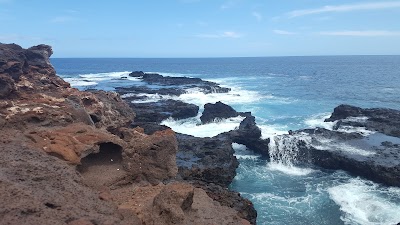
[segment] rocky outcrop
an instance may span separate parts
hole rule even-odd
[[[165,100],[161,100],[157,102],[131,103],[133,102],[128,103],[130,106],[135,109],[136,115],[137,115],[135,121],[138,122],[147,122],[160,123],[164,120],[169,118],[178,119],[183,119],[193,117],[197,115],[199,107],[193,104],[186,103],[176,100],[169,99]],[[129,101],[129,98],[124,99]]]
[[[157,184],[158,182],[170,179],[176,176],[178,171],[176,162],[177,144],[178,144],[174,132],[170,129],[162,131],[158,131],[151,135],[146,135],[143,130],[135,130],[124,128],[122,131],[123,141],[124,139],[129,147],[123,152],[123,165],[125,169],[134,180],[139,181],[146,180],[153,184]]]
[[[239,113],[237,112],[230,106],[219,101],[214,104],[210,103],[205,104],[204,106],[204,110],[200,119],[203,124],[214,122],[216,120],[226,119],[228,118],[235,117],[239,116]]]
[[[130,210],[135,212],[142,221],[146,224],[179,224],[183,225],[208,224],[234,225],[249,224],[249,222],[239,217],[236,211],[231,208],[221,205],[207,196],[206,192],[200,188],[196,188],[189,184],[176,182],[165,185],[160,185],[147,188],[137,187],[128,199],[122,199],[116,200],[121,202],[120,209]]]
[[[327,121],[336,121],[336,130],[329,130],[321,128],[300,130],[295,131],[288,135],[283,135],[275,138],[275,147],[274,154],[286,154],[286,157],[294,159],[292,164],[313,164],[328,169],[338,169],[347,171],[352,174],[357,176],[361,176],[370,180],[392,186],[400,186],[400,182],[398,178],[400,177],[400,138],[395,136],[397,128],[389,122],[393,119],[393,124],[396,124],[399,111],[387,109],[366,109],[345,105],[341,105],[336,108],[332,115]],[[358,128],[362,127],[365,131],[359,131],[353,127]]]
[[[231,90],[228,88],[221,87],[216,83],[208,81],[205,81],[199,78],[181,77],[175,77],[163,76],[159,74],[153,73],[145,73],[141,71],[133,71],[129,76],[138,78],[150,84],[154,84],[164,86],[176,86],[180,89],[198,88],[198,89],[207,94],[210,93],[226,93]]]
[[[358,107],[347,105],[341,105],[336,107],[330,118],[326,119],[326,122],[338,121],[334,129],[339,129],[346,126],[359,127],[364,127],[368,129],[373,131],[377,131],[391,136],[400,137],[400,110],[381,108],[371,108],[363,109]]]
[[[236,169],[239,164],[237,160],[233,155],[234,151],[232,148],[232,143],[229,139],[224,137],[204,138],[200,138],[182,134],[177,134],[178,145],[177,162],[179,170],[179,175],[185,180],[194,180],[203,181],[207,183],[214,183],[227,188],[236,175]]]
[[[240,218],[234,209],[222,206],[207,196],[204,191],[185,183],[165,185],[161,182],[169,183],[176,178],[178,170],[175,156],[179,147],[174,132],[167,128],[146,135],[141,128],[131,128],[130,125],[135,116],[131,108],[115,93],[100,91],[82,92],[74,88],[57,76],[48,58],[52,53],[51,46],[41,45],[26,49],[13,44],[9,45],[0,44],[0,130],[0,192],[2,201],[0,205],[0,220],[5,224],[143,224],[147,223],[164,224],[234,224],[249,223]],[[153,197],[145,198],[141,195],[132,195],[132,189],[152,193],[152,187],[160,187]],[[145,203],[144,211],[136,210],[136,206]]]
[[[85,221],[89,224],[141,224],[132,212],[130,221],[124,221],[123,217],[114,203],[102,200],[99,197],[100,192],[87,187],[75,169],[62,161],[43,152],[23,146],[21,142],[12,141],[5,144],[3,138],[0,147],[0,166],[1,170],[0,175],[0,218],[1,224],[9,225],[20,224],[41,224],[45,225],[60,224],[76,224],[77,221]]]
[[[252,224],[256,224],[257,212],[254,207],[253,203],[249,200],[241,196],[240,193],[235,192],[212,183],[207,183],[199,181],[192,181],[191,184],[206,191],[207,195],[214,200],[218,202],[223,206],[229,207],[234,209],[238,212],[238,216],[248,221]]]

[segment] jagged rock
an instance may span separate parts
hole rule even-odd
[[[92,153],[98,153],[101,144],[108,143],[113,143],[119,146],[125,146],[125,144],[116,136],[102,130],[96,129],[92,126],[80,123],[74,123],[62,128],[38,128],[27,131],[25,136],[31,139],[27,143],[48,153],[63,159],[73,164],[79,164],[81,159]]]
[[[204,138],[200,138],[182,134],[177,134],[178,145],[177,162],[180,176],[185,180],[197,180],[209,183],[214,183],[226,187],[231,183],[236,174],[236,169],[239,163],[233,155],[234,153],[230,139],[224,137]]]
[[[357,133],[348,133],[328,130],[323,128],[316,128],[296,131],[291,135],[282,135],[280,139],[287,139],[286,143],[291,142],[290,146],[295,149],[287,149],[287,151],[292,151],[296,152],[296,164],[309,163],[328,169],[338,169],[347,171],[352,174],[364,177],[373,181],[392,186],[400,186],[400,160],[400,145],[396,144],[384,142],[386,140],[394,140],[400,143],[400,139],[391,137],[378,133],[365,137]]]
[[[245,224],[243,220],[237,215],[237,211],[221,205],[209,197],[203,189],[196,188],[189,184],[181,183],[176,182],[165,185],[161,184],[157,186],[147,187],[137,187],[129,199],[121,200],[120,208],[134,211],[143,222],[145,224],[163,224],[167,225],[171,224],[184,225],[207,224],[234,225]]]
[[[57,76],[48,58],[52,53],[51,47],[42,44],[26,50],[17,45],[8,45],[0,44],[0,144],[0,196],[2,200],[0,204],[0,220],[5,224],[142,224],[151,220],[156,224],[205,224],[209,223],[230,224],[247,223],[238,218],[236,210],[220,206],[206,195],[204,191],[184,184],[166,186],[148,198],[131,194],[135,185],[159,184],[176,178],[177,172],[176,160],[177,144],[175,134],[170,128],[147,135],[139,126],[133,129],[129,127],[134,117],[134,113],[118,94],[100,91],[82,92],[74,88]],[[145,202],[147,207],[143,217],[139,218],[135,210],[123,206],[133,195],[138,201],[127,205],[132,206],[139,202]],[[178,118],[190,113],[197,114],[198,108],[186,110],[185,106],[174,103],[178,108],[174,115]],[[146,186],[141,189],[152,193],[152,186]]]
[[[250,114],[249,113],[241,123],[240,122],[239,128],[234,130],[217,135],[219,137],[225,136],[230,138],[233,142],[244,145],[251,150],[257,153],[261,154],[265,157],[269,157],[268,150],[269,139],[263,139],[262,137],[260,128],[256,124],[255,117]]]
[[[214,104],[210,103],[205,104],[204,106],[204,110],[202,115],[200,118],[201,122],[204,124],[212,122],[216,120],[224,119],[238,116],[240,114],[237,112],[230,106],[219,101]]]
[[[123,137],[123,140],[127,142],[128,146],[123,152],[123,164],[126,171],[135,179],[139,181],[146,180],[154,184],[158,183],[160,181],[166,180],[175,177],[178,171],[176,163],[177,141],[174,132],[170,129],[162,131],[158,131],[151,135],[146,135],[143,130],[134,130],[126,128],[123,128],[121,132]]]
[[[367,128],[368,130],[377,131],[391,136],[400,137],[400,110],[381,108],[371,108],[363,109],[358,107],[347,105],[340,105],[335,108],[330,118],[326,119],[326,122],[338,121],[335,127],[337,130],[344,126],[363,127]]]
[[[166,100],[162,100],[157,102],[143,103],[128,103],[134,110],[135,108],[136,115],[135,122],[153,122],[160,123],[167,118],[182,119],[193,117],[197,115],[199,108],[197,105],[182,102],[177,100],[168,99]]]
[[[97,196],[98,192],[87,187],[83,182],[81,178],[73,167],[68,165],[62,161],[47,154],[24,146],[19,140],[4,144],[3,139],[0,148],[0,217],[1,224],[41,224],[45,225],[60,224],[77,224],[71,222],[82,218],[95,224],[141,224],[133,222],[134,220],[125,221],[121,217],[116,205],[113,203],[100,200]]]
[[[238,216],[246,220],[254,225],[256,224],[257,212],[254,207],[253,203],[249,200],[241,196],[240,193],[232,191],[228,189],[215,184],[196,181],[190,183],[191,184],[206,191],[207,195],[214,200],[218,202],[223,206],[226,206],[234,209],[238,212]]]
[[[13,79],[6,75],[2,74],[0,74],[0,99],[7,97],[12,93],[16,91],[15,83],[13,80]]]
[[[141,79],[149,84],[155,84],[163,86],[179,86],[184,89],[191,88],[197,88],[206,94],[211,93],[226,93],[230,91],[230,88],[221,87],[216,83],[208,81],[205,81],[199,78],[181,77],[175,77],[163,76],[159,74],[153,73],[145,73],[141,71],[135,71],[130,74],[131,77],[136,77]]]
[[[96,99],[89,95],[82,97],[82,102],[86,110],[93,122],[97,128],[105,128],[109,131],[114,131],[120,127],[126,127],[134,120],[135,114],[131,108],[122,100],[118,94],[114,92],[96,91],[90,92],[95,95]]]
[[[116,90],[118,93],[129,98],[129,100],[139,100],[144,99],[147,97],[143,94],[154,94],[172,96],[179,96],[182,94],[186,93],[185,89],[181,88],[182,87],[168,88],[154,88],[143,86],[133,86],[131,87],[117,87]]]

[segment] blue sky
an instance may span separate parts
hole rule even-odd
[[[0,22],[2,26],[0,33],[0,43],[16,43],[26,47],[42,43],[51,44],[55,52],[54,57],[220,57],[255,56],[327,55],[400,54],[400,1],[336,0],[127,0],[114,1],[73,0],[0,0]]]

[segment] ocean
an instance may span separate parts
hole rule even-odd
[[[74,86],[82,90],[93,88],[112,91],[116,87],[123,87],[141,84],[136,78],[120,79],[127,76],[132,71],[156,72],[168,76],[183,76],[196,77],[216,82],[233,90],[228,93],[220,93],[204,94],[194,89],[180,96],[180,100],[198,105],[201,112],[204,104],[220,101],[230,105],[238,111],[252,111],[264,137],[273,137],[291,130],[316,127],[332,128],[333,124],[323,122],[338,104],[349,104],[361,107],[386,107],[400,110],[400,56],[311,56],[309,57],[281,57],[170,59],[160,58],[130,59],[126,58],[98,59],[50,59],[58,74]],[[276,161],[269,162],[238,144],[233,145],[240,164],[236,176],[230,187],[252,201],[258,212],[257,224],[375,224],[396,224],[400,222],[400,188],[386,187],[358,177],[354,177],[343,171],[331,171],[313,167],[299,168]],[[199,117],[180,120],[166,119],[163,123],[178,132],[200,137],[213,136],[233,129],[239,125],[241,118],[233,118],[205,125],[199,125]],[[147,95],[146,101],[157,101],[162,98],[177,98],[169,96]],[[342,146],[348,151],[358,151],[347,146]]]

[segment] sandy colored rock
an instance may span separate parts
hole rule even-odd
[[[57,156],[74,164],[79,164],[81,158],[83,158],[91,153],[95,153],[99,151],[99,144],[112,142],[117,145],[123,145],[124,143],[117,137],[105,131],[97,129],[91,126],[80,123],[75,123],[62,128],[57,128],[37,129],[28,131],[25,135],[32,141],[32,145],[39,149],[41,149],[46,152]]]

